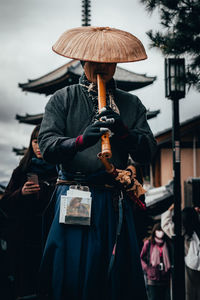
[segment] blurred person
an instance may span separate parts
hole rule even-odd
[[[200,227],[199,212],[200,210],[198,206],[193,207],[185,207],[182,211],[182,234],[184,237],[185,267],[185,278],[186,296],[186,300],[195,300],[200,299],[200,284],[199,286],[200,280]],[[161,224],[162,228],[169,237],[172,238],[174,234],[174,230],[173,213],[174,205],[171,205],[168,210],[161,215]]]
[[[161,226],[162,230],[166,233],[169,238],[172,238],[174,234],[174,223],[173,219],[174,209],[174,202],[163,214],[162,212],[161,219]],[[189,208],[191,208],[196,211],[197,215],[197,216],[200,222],[200,207],[196,204],[193,206]],[[183,233],[184,235],[184,232]]]
[[[15,297],[30,295],[35,293],[37,275],[42,253],[42,242],[44,243],[45,237],[42,232],[43,214],[49,202],[54,189],[57,176],[57,172],[55,166],[45,162],[42,157],[37,141],[40,125],[37,125],[34,129],[31,135],[29,146],[20,162],[18,167],[13,171],[12,175],[4,194],[0,202],[0,208],[7,217],[7,221],[5,225],[5,239],[7,239],[8,253],[10,263],[7,267],[12,274],[14,289],[14,293]]]
[[[170,238],[171,240],[174,235],[174,227],[173,216],[174,206],[174,202],[165,212],[161,214],[161,227],[162,229],[169,238]]]
[[[198,214],[198,210],[192,207],[185,207],[182,212],[182,217],[183,229],[185,240],[185,263],[186,279],[185,283],[186,287],[186,300],[200,300],[200,223]]]
[[[170,255],[170,246],[168,240],[167,242],[167,237],[161,228],[160,223],[156,223],[153,227],[149,239],[145,240],[142,250],[140,255],[142,264],[143,271],[144,271],[147,278],[147,288],[149,300],[170,300],[170,274],[171,270]]]

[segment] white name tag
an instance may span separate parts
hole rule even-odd
[[[92,203],[91,192],[90,192],[88,187],[82,186],[70,186],[70,189],[68,190],[66,195],[61,195],[60,208],[60,212],[59,223],[67,224],[80,225],[90,225],[91,221],[91,207]]]

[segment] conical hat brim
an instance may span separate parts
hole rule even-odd
[[[127,32],[113,28],[105,27],[97,27],[88,26],[82,27],[74,28],[63,33],[57,41],[52,48],[57,54],[73,59],[79,60],[96,62],[105,63],[118,63],[138,61],[146,59],[147,57],[144,47],[140,40],[133,35]]]

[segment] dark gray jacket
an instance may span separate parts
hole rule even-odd
[[[78,84],[63,88],[55,93],[50,99],[46,106],[39,136],[39,146],[45,160],[57,164],[61,164],[64,169],[69,172],[81,172],[89,174],[100,170],[104,168],[102,164],[96,156],[101,150],[101,143],[100,141],[95,145],[81,152],[77,152],[75,148],[75,143],[76,137],[82,134],[86,127],[90,124],[93,114],[93,105],[91,101],[82,90],[82,86]],[[115,94],[115,102],[119,109],[121,117],[124,123],[128,127],[130,134],[126,139],[121,140],[114,136],[110,139],[112,151],[112,157],[110,160],[116,167],[122,169],[126,167],[129,153],[134,161],[142,163],[149,163],[155,153],[156,147],[156,142],[150,129],[146,119],[146,109],[137,97],[129,93],[116,89]]]

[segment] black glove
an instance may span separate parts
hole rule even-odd
[[[105,122],[102,122],[98,121],[93,124],[89,125],[84,131],[82,135],[77,137],[76,140],[76,149],[79,151],[81,151],[96,144],[103,134],[107,131],[108,131],[108,128],[105,128]]]
[[[109,128],[116,136],[121,137],[128,135],[128,129],[124,124],[120,116],[120,115],[115,112],[108,106],[106,106],[106,110],[100,113],[98,117],[104,122],[105,127]]]

